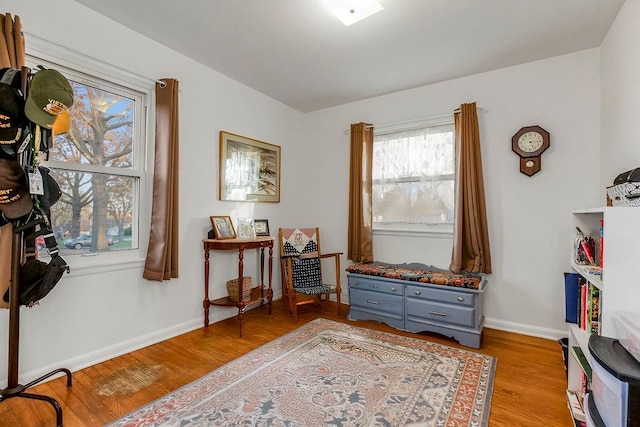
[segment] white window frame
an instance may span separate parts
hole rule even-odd
[[[114,265],[119,270],[138,268],[143,267],[146,257],[150,226],[150,220],[154,145],[151,140],[155,123],[153,119],[155,110],[155,81],[103,62],[97,59],[52,43],[36,37],[25,34],[28,50],[26,54],[27,66],[31,68],[41,65],[47,68],[55,68],[69,79],[112,92],[115,90],[136,100],[136,119],[136,140],[142,142],[133,146],[134,168],[120,174],[117,169],[97,166],[88,167],[80,164],[75,164],[71,168],[66,162],[52,161],[41,161],[42,166],[53,168],[105,173],[113,175],[136,176],[139,180],[139,186],[134,191],[133,221],[138,221],[133,225],[137,230],[137,248],[118,251],[99,252],[63,257],[71,269],[70,275],[79,276],[114,271]]]
[[[453,232],[453,224],[406,224],[375,222],[372,223],[372,230],[374,235],[382,235],[412,237],[425,237],[452,238]],[[454,124],[454,115],[444,115],[435,117],[418,119],[384,125],[375,126],[374,131],[374,135],[384,135],[432,127],[450,125]],[[454,186],[455,184],[455,163],[454,165]],[[454,163],[455,161],[455,152],[454,154]]]

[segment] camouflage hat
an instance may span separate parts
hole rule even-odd
[[[45,69],[35,73],[32,79],[25,106],[25,113],[29,120],[47,129],[51,129],[56,120],[57,116],[71,107],[73,103],[74,97],[73,89],[67,79],[59,72],[53,69]]]

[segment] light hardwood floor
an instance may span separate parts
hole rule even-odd
[[[237,321],[234,317],[73,373],[73,385],[67,389],[64,378],[58,378],[32,388],[28,392],[44,394],[56,398],[62,407],[65,426],[101,426],[192,381],[234,359],[318,317],[322,317],[355,325],[414,337],[462,348],[454,340],[430,333],[415,334],[402,332],[377,322],[363,321],[351,322],[345,319],[349,306],[342,306],[342,316],[338,319],[335,303],[325,303],[322,309],[310,306],[300,308],[298,324],[294,324],[279,300],[273,303],[273,314],[268,316],[266,307],[247,311],[243,323],[244,337],[239,339]],[[489,426],[525,427],[530,426],[573,426],[566,404],[565,394],[566,382],[560,345],[555,341],[484,328],[482,346],[479,350],[467,349],[498,357]],[[55,412],[49,403],[19,398],[12,398],[0,403],[0,426],[26,426],[30,427],[55,426]]]

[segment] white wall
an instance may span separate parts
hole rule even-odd
[[[290,178],[296,170],[292,160],[300,154],[300,124],[302,114],[117,24],[70,0],[49,1],[41,0],[19,1],[0,0],[0,10],[20,16],[29,46],[29,35],[33,35],[150,78],[174,77],[180,81],[180,278],[161,283],[142,280],[142,266],[124,271],[118,266],[110,266],[101,274],[81,276],[73,268],[73,259],[66,258],[72,266],[72,274],[65,277],[39,307],[21,310],[20,381],[24,383],[59,366],[75,369],[152,342],[202,326],[203,274],[203,253],[201,240],[210,228],[208,215],[231,215],[234,221],[239,217],[269,218],[272,230],[281,225],[279,212],[292,205],[290,195],[297,185],[296,180],[282,184],[286,193],[281,204],[217,202],[218,158],[218,131],[224,130],[281,145],[283,152],[283,175]],[[231,254],[212,253],[212,299],[226,295],[225,281],[237,275],[237,258]],[[8,337],[8,310],[0,310],[0,389],[6,384],[5,372]],[[235,309],[211,308],[211,322],[235,315]],[[245,271],[256,265],[256,257],[246,253]]]
[[[640,20],[640,0],[626,0],[601,47],[602,75],[602,109],[601,150],[602,168],[600,180],[600,188],[603,194],[606,187],[612,185],[614,178],[620,173],[640,166],[640,135],[638,124],[640,112],[640,29],[637,24]]]
[[[202,324],[203,274],[201,240],[209,229],[208,216],[215,214],[269,219],[273,236],[281,225],[320,226],[324,251],[346,251],[349,145],[346,133],[350,123],[364,121],[381,124],[446,114],[463,102],[478,102],[494,274],[490,278],[486,301],[487,325],[543,336],[559,336],[565,330],[562,273],[567,269],[570,209],[602,205],[598,191],[600,168],[600,100],[599,49],[591,50],[366,100],[309,114],[300,113],[196,63],[69,0],[47,1],[0,0],[0,10],[20,16],[26,32],[151,78],[174,77],[180,81],[181,140],[180,155],[180,278],[162,283],[141,280],[141,267],[122,271],[115,266],[110,271],[90,276],[67,276],[38,308],[22,310],[20,378],[23,383],[60,366],[76,369],[146,344],[198,327]],[[282,180],[281,204],[248,204],[217,201],[217,154],[219,129],[282,145]],[[375,258],[386,261],[417,261],[447,266],[451,248],[450,240],[375,236]],[[522,126],[538,124],[551,133],[551,147],[543,156],[542,171],[530,179],[518,171],[518,158],[510,149],[511,136]],[[235,258],[230,254],[212,254],[212,298],[225,295],[224,282],[235,275]],[[8,310],[0,310],[0,362],[7,353]],[[235,315],[235,310],[211,309],[211,322]],[[278,268],[274,274],[276,290],[279,294]],[[247,256],[248,267],[255,265],[255,257]]]
[[[573,234],[569,228],[570,209],[603,205],[598,196],[600,111],[599,70],[599,50],[593,49],[576,53],[374,98],[308,114],[311,143],[327,153],[323,161],[334,165],[331,173],[320,178],[325,170],[319,169],[317,178],[338,194],[337,207],[330,202],[332,209],[346,211],[349,146],[347,130],[350,123],[362,121],[380,125],[449,114],[462,103],[477,102],[478,106],[493,269],[485,299],[485,311],[488,326],[551,337],[565,335],[563,273],[568,267],[570,241]],[[391,262],[421,262],[448,268],[451,254],[451,239],[410,237],[404,238],[375,235],[374,240],[374,256],[376,260]],[[519,158],[511,149],[511,138],[522,126],[539,125],[551,133],[551,146],[542,156],[542,171],[531,178],[519,172]]]

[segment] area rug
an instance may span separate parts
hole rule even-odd
[[[324,319],[317,319],[277,339],[264,345],[193,382],[125,416],[109,425],[113,427],[136,426],[277,426],[297,427],[332,426],[487,426],[488,422],[496,361],[493,357],[417,339],[348,325]]]

